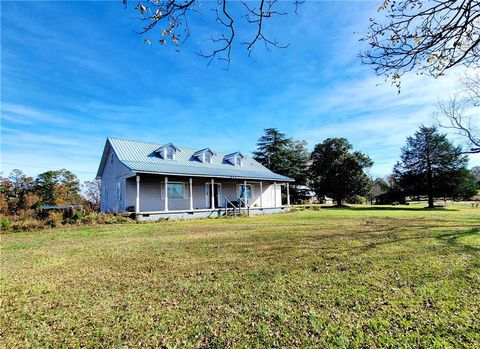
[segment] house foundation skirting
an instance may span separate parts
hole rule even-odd
[[[212,210],[212,209],[185,211],[172,211],[140,212],[135,214],[136,221],[155,221],[163,219],[175,220],[176,219],[184,219],[207,218],[215,218],[220,217],[225,215],[225,208],[220,208]],[[289,207],[273,207],[271,208],[249,208],[249,216],[259,215],[279,213],[291,211]],[[242,209],[242,214],[247,214],[247,209]]]

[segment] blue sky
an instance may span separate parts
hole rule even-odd
[[[404,79],[401,93],[373,73],[371,69],[361,64],[357,55],[361,47],[358,39],[367,26],[369,17],[376,14],[377,1],[338,2],[318,1],[305,3],[298,16],[286,16],[269,22],[266,29],[271,36],[291,45],[288,49],[278,49],[268,52],[259,45],[250,59],[242,48],[236,47],[228,72],[219,61],[211,65],[193,52],[209,46],[207,33],[216,28],[206,19],[213,2],[202,2],[203,14],[191,19],[192,38],[177,53],[172,46],[148,45],[143,43],[145,36],[133,33],[139,23],[133,12],[134,2],[125,11],[119,1],[76,2],[64,1],[42,2],[11,2],[1,3],[1,170],[5,174],[19,167],[31,176],[49,169],[68,168],[85,181],[95,176],[105,139],[109,136],[202,148],[209,147],[222,151],[252,151],[264,128],[275,127],[296,139],[305,139],[311,148],[328,137],[347,137],[355,148],[367,154],[376,162],[370,173],[375,177],[389,174],[407,137],[422,123],[431,125],[438,100],[454,92],[457,77],[455,71],[438,80],[413,74]],[[153,32],[146,36],[153,41],[157,41],[161,33]],[[240,24],[237,30],[247,36],[249,29]],[[480,164],[480,158],[471,156],[471,166]]]

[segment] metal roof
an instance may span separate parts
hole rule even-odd
[[[212,156],[211,163],[201,163],[194,155],[197,151],[196,149],[181,147],[177,147],[180,151],[177,152],[174,160],[170,159],[164,159],[154,152],[162,145],[147,142],[132,140],[127,140],[109,137],[107,139],[101,162],[97,174],[97,178],[101,178],[108,153],[108,149],[112,147],[119,160],[134,173],[153,173],[178,175],[205,176],[225,178],[232,178],[285,181],[293,182],[291,178],[274,173],[250,157],[244,157],[242,166],[235,166],[225,159],[226,153],[214,151],[215,156]]]

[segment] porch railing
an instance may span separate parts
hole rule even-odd
[[[233,210],[232,211],[232,215],[236,217],[237,215],[237,207],[226,197],[224,197],[225,205],[225,216],[228,216],[229,214],[229,209]],[[240,214],[240,208],[238,208],[239,212]]]
[[[250,216],[250,207],[246,201],[241,198],[242,197],[237,196],[237,200],[238,200],[240,204],[239,207],[240,205],[240,211],[242,207],[242,203],[244,208],[245,207],[247,210],[247,216]]]

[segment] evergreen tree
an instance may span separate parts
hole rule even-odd
[[[269,128],[264,130],[264,135],[257,141],[257,150],[253,152],[254,159],[272,171],[281,174],[287,171],[288,160],[286,156],[288,147],[292,144],[292,139],[286,138],[285,134],[280,132],[274,128]]]
[[[454,185],[451,189],[451,195],[453,199],[469,200],[470,199],[477,194],[479,187],[476,178],[472,171],[465,168],[460,170],[455,174],[455,178],[453,178],[451,183],[454,183]]]
[[[280,132],[274,128],[269,128],[264,130],[264,134],[257,143],[257,150],[253,152],[254,159],[272,171],[279,174],[292,178],[296,181],[291,187],[290,191],[292,202],[298,202],[303,198],[301,193],[295,186],[306,184],[309,156],[305,141],[295,141],[285,136],[285,134]]]
[[[414,136],[408,137],[406,146],[402,148],[401,161],[396,164],[394,168],[394,176],[407,195],[428,195],[428,208],[434,208],[434,197],[448,197],[459,195],[459,189],[461,185],[465,184],[465,171],[468,161],[467,155],[462,155],[461,147],[455,147],[447,138],[445,134],[440,134],[436,127],[431,127],[421,126]]]
[[[367,194],[371,186],[371,182],[365,171],[373,165],[373,161],[369,157],[358,151],[352,152],[352,145],[344,138],[330,138],[317,145],[311,155],[310,178],[313,188],[319,197],[325,195],[333,197],[336,201],[337,206],[341,206],[343,200],[354,195],[363,195]]]
[[[35,184],[36,191],[40,197],[41,203],[49,205],[54,205],[73,204],[81,202],[80,189],[80,182],[75,174],[70,171],[65,169],[59,170],[52,170],[39,174],[36,179]]]
[[[475,177],[477,184],[480,190],[480,166],[475,166],[470,169],[470,170],[474,177]]]

